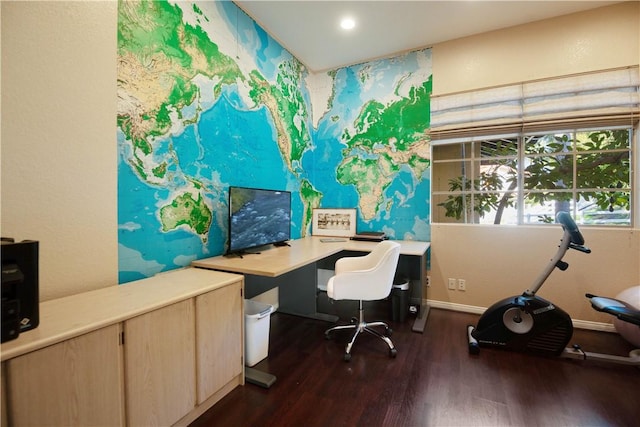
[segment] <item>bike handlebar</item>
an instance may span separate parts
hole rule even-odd
[[[592,251],[584,245],[584,239],[579,230],[576,224],[569,213],[561,211],[557,213],[556,218],[557,222],[561,224],[564,232],[561,243],[556,253],[547,266],[530,288],[525,291],[523,295],[534,296],[554,269],[557,268],[564,271],[568,268],[568,264],[561,260],[568,249],[574,249],[588,254]]]
[[[568,231],[571,239],[571,243],[581,246],[585,243],[584,239],[582,235],[579,230],[577,225],[569,213],[562,211],[557,213],[556,218],[557,222],[561,224],[564,230]]]

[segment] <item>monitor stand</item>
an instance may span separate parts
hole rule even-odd
[[[232,258],[237,257],[242,259],[246,255],[257,255],[261,253],[261,252],[238,251],[237,251],[236,252],[228,253],[223,256],[225,257]]]

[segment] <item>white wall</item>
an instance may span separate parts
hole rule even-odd
[[[435,45],[432,50],[433,66],[433,95],[438,95],[583,72],[633,65],[637,65],[640,54],[640,2],[632,1],[501,30],[455,40]]]
[[[443,43],[433,47],[433,94],[442,94],[563,75],[640,64],[640,2],[627,2],[611,6]],[[524,227],[440,224],[432,226],[432,258],[431,267],[432,285],[426,293],[438,305],[478,311],[502,298],[522,293],[535,279],[555,252],[562,234],[558,226]],[[586,229],[582,230],[587,245],[594,251],[589,256],[572,250],[565,259],[572,265],[566,272],[555,271],[538,294],[552,301],[578,320],[610,323],[613,317],[593,311],[583,294],[587,292],[613,297],[626,288],[640,284],[640,230]],[[450,291],[446,284],[448,278],[465,278],[467,291]],[[636,134],[635,147],[639,146]],[[640,182],[637,175],[634,182]]]
[[[41,301],[106,286],[117,284],[117,185],[116,94],[117,1],[79,2],[1,2],[2,107],[1,234],[18,240],[31,239],[40,241],[40,289]]]
[[[426,296],[450,308],[481,312],[477,307],[486,307],[503,298],[520,294],[532,285],[557,250],[563,232],[561,226],[507,226],[436,224],[432,226],[431,286]],[[569,313],[573,319],[596,322],[611,323],[613,317],[594,311],[584,295],[588,293],[613,297],[626,288],[640,284],[640,234],[639,230],[594,228],[583,227],[581,231],[588,247],[593,251],[590,255],[570,249],[564,259],[571,266],[565,271],[555,270],[537,294],[551,301]],[[466,291],[449,290],[446,284],[448,278],[462,278],[466,280]]]

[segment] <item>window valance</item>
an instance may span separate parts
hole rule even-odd
[[[637,122],[640,115],[640,74],[638,66],[628,67],[559,77],[464,92],[434,96],[431,100],[431,139],[438,140],[472,136],[569,128],[573,127],[630,125]]]

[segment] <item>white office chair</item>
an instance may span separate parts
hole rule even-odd
[[[365,331],[381,339],[388,345],[390,357],[396,357],[397,351],[389,337],[392,331],[385,322],[365,322],[364,318],[363,301],[378,300],[386,298],[391,291],[399,257],[400,244],[389,241],[384,241],[377,244],[373,251],[365,256],[340,258],[335,265],[335,275],[328,280],[327,287],[327,296],[334,300],[359,300],[359,320],[357,324],[353,324],[333,327],[325,331],[325,336],[328,340],[332,331],[347,329],[355,329],[355,333],[346,347],[344,360],[348,362],[351,358],[351,349],[356,339],[361,332]],[[370,327],[383,325],[386,334],[382,334]]]

